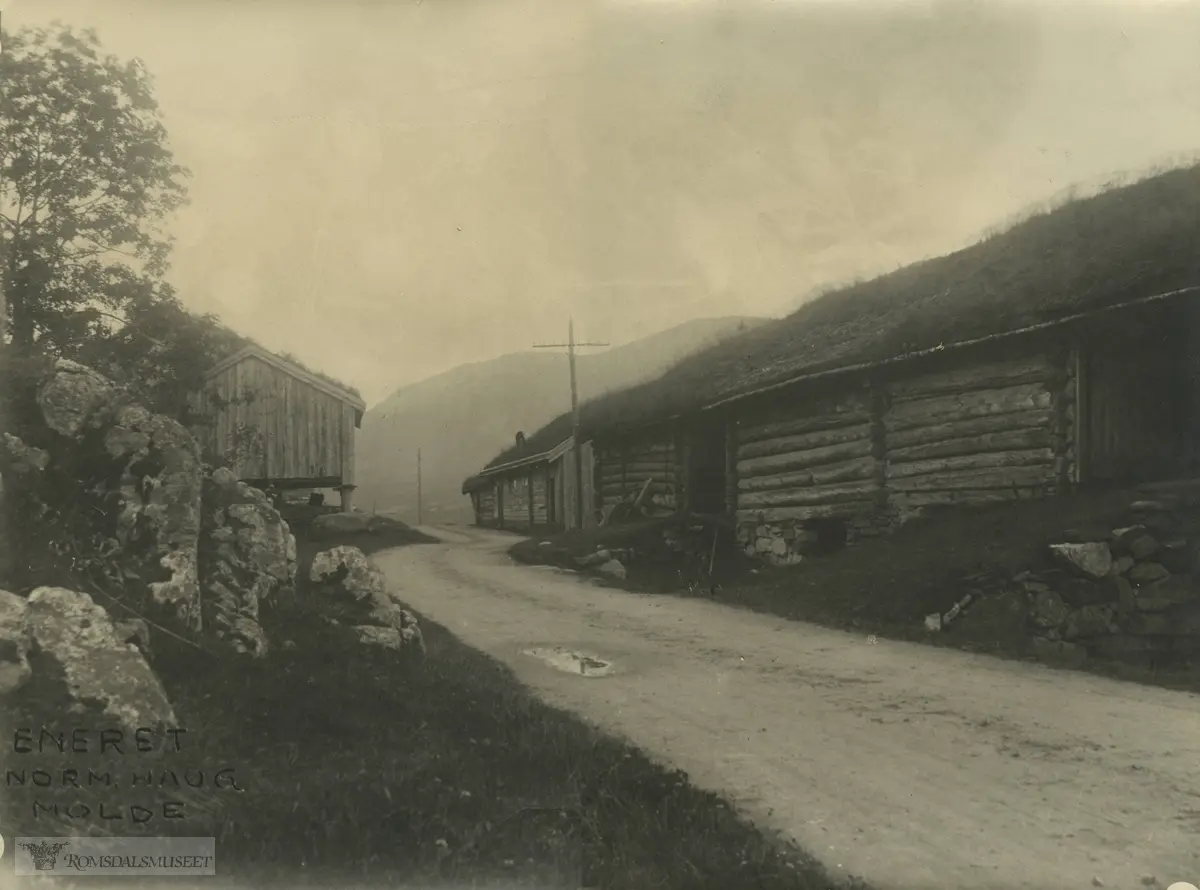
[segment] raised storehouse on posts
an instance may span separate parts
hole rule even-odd
[[[1062,206],[963,250],[816,298],[783,320],[727,341],[681,363],[655,382],[584,405],[583,429],[594,443],[602,496],[629,496],[642,473],[655,473],[677,509],[722,513],[735,520],[746,550],[786,564],[809,550],[881,533],[931,509],[1055,495],[1079,486],[1129,483],[1190,475],[1200,469],[1200,302],[1200,166],[1169,172]]]
[[[196,434],[203,448],[210,454],[226,457],[240,479],[263,489],[336,489],[341,493],[343,511],[351,511],[355,486],[355,430],[360,428],[366,404],[355,390],[253,344],[222,360],[207,373],[205,388],[198,398],[203,423],[197,424]]]

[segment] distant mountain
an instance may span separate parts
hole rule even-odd
[[[415,523],[417,494],[417,449],[421,448],[423,521],[429,523],[468,522],[472,519],[469,502],[461,493],[461,482],[512,443],[518,430],[530,434],[570,408],[567,355],[540,351],[510,354],[492,360],[469,364],[402,388],[365,413],[356,451],[358,485],[356,504],[363,509],[387,509],[403,521]],[[625,345],[576,358],[580,399],[584,400],[656,377],[676,362],[717,341],[764,322],[761,318],[724,317],[694,320]]]

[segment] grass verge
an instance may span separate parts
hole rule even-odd
[[[179,647],[156,663],[192,747],[171,765],[209,771],[232,767],[242,791],[205,791],[187,795],[199,816],[154,834],[217,834],[220,873],[265,886],[345,885],[374,886],[508,886],[581,888],[826,888],[836,885],[810,857],[754,829],[715,796],[694,788],[683,774],[660,768],[637,750],[536,699],[501,664],[466,646],[442,627],[421,617],[428,653],[423,663],[355,646],[318,618],[317,604],[307,598],[306,567],[318,550],[349,543],[368,552],[422,540],[397,527],[377,534],[329,534],[300,541],[300,581],[296,599],[263,617],[275,645],[269,657],[252,665]]]

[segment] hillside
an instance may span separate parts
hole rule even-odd
[[[422,450],[424,522],[465,522],[471,519],[469,504],[460,491],[463,479],[475,472],[513,441],[516,431],[532,433],[571,407],[566,353],[531,351],[466,365],[400,389],[366,412],[357,445],[358,505],[365,509],[387,509],[406,522],[416,522],[416,452]],[[679,360],[737,332],[740,326],[757,327],[763,319],[725,317],[697,319],[636,341],[597,353],[579,355],[577,368],[580,397],[584,400],[656,377]]]

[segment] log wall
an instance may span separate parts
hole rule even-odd
[[[1063,361],[1054,361],[1047,353],[982,363],[968,362],[951,368],[895,380],[886,385],[886,411],[882,417],[886,458],[886,484],[892,505],[903,518],[935,506],[986,503],[1054,494],[1061,487],[1065,463],[1058,459],[1065,445],[1067,404],[1062,397],[1068,390]]]
[[[528,527],[530,519],[530,479],[527,471],[515,473],[504,479],[503,504],[503,524],[508,527]]]
[[[1052,495],[1070,488],[1078,476],[1078,362],[1073,349],[1064,344],[1042,344],[1019,356],[977,353],[952,363],[944,361],[885,378],[865,379],[839,393],[779,395],[771,407],[745,411],[730,424],[729,444],[737,459],[731,462],[729,485],[735,490],[739,539],[749,553],[776,564],[791,564],[814,550],[888,532],[907,520],[940,506],[982,504]]]
[[[476,504],[477,522],[482,525],[496,523],[496,497],[494,486],[489,486],[474,493]]]
[[[738,419],[729,440],[737,458],[731,461],[737,497],[736,515],[739,538],[749,554],[758,554],[779,565],[797,561],[820,539],[827,520],[845,521],[874,515],[881,505],[883,476],[872,420],[872,390],[865,384],[817,399],[789,394],[786,405],[780,403],[761,413]]]
[[[607,511],[620,502],[636,498],[648,480],[652,480],[648,496],[650,503],[663,509],[675,509],[679,482],[677,469],[681,465],[676,434],[670,430],[659,430],[635,439],[596,445],[595,456],[599,498],[603,510]]]

